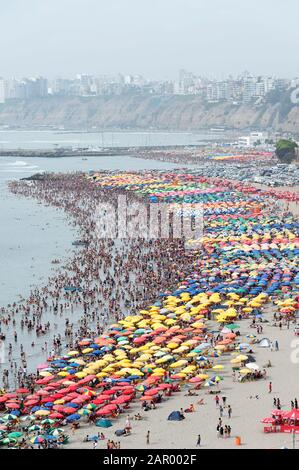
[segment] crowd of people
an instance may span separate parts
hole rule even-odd
[[[63,348],[77,348],[79,339],[102,334],[111,319],[117,321],[130,312],[137,312],[143,306],[155,301],[158,292],[165,291],[176,283],[183,272],[187,270],[188,258],[184,253],[184,246],[182,240],[141,240],[134,238],[121,239],[103,238],[98,236],[96,215],[97,206],[102,203],[111,202],[111,193],[107,190],[100,190],[89,182],[83,175],[57,175],[48,177],[38,182],[12,182],[10,188],[12,192],[22,196],[35,198],[39,201],[66,211],[71,216],[70,221],[77,230],[80,240],[84,240],[84,245],[75,248],[72,257],[63,264],[49,280],[47,285],[36,287],[28,298],[1,308],[0,331],[7,353],[5,363],[0,365],[2,384],[4,388],[22,386],[31,387],[36,377],[35,372],[28,362],[28,358],[33,356],[46,358],[61,354]],[[27,334],[32,340],[29,344],[20,342],[20,332]],[[117,198],[123,191],[116,191],[112,202],[116,208]],[[127,195],[129,205],[134,203],[136,195]]]

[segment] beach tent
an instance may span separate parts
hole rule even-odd
[[[168,420],[173,421],[179,421],[185,419],[183,415],[178,411],[173,411],[173,413],[172,411],[168,417]]]
[[[96,426],[99,427],[107,428],[112,426],[112,424],[110,420],[106,419],[101,419],[96,422]]]
[[[271,344],[270,340],[267,338],[263,338],[259,343],[259,347],[268,348],[270,348]]]

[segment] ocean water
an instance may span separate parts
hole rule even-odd
[[[206,140],[221,139],[221,134],[214,135],[210,133],[168,132],[157,132],[151,131],[145,132],[133,131],[121,132],[123,131],[106,132],[71,132],[43,130],[37,131],[36,130],[30,131],[0,130],[0,149],[6,149],[10,148],[16,149],[20,148],[25,149],[35,149],[65,147],[89,147],[87,146],[102,147],[156,146],[169,145],[185,145],[198,144]]]
[[[70,256],[74,248],[71,243],[76,237],[75,229],[70,226],[64,213],[57,209],[40,204],[34,200],[15,196],[8,191],[8,181],[15,180],[40,172],[67,172],[97,170],[118,170],[166,169],[179,168],[180,165],[164,162],[138,159],[127,156],[114,157],[89,157],[85,159],[75,157],[71,158],[48,159],[44,158],[28,158],[20,159],[12,157],[0,157],[0,307],[4,307],[27,296],[35,286],[42,286],[46,284],[48,277],[54,274],[57,267],[50,262],[55,259],[63,260]],[[35,367],[46,359],[47,355],[42,352],[42,346],[46,340],[50,346],[54,334],[64,329],[65,316],[58,318],[51,332],[41,338],[37,338],[34,332],[21,331],[17,328],[18,342],[13,351],[13,360],[20,365],[20,344],[22,344],[28,360],[29,370],[34,371]],[[10,343],[14,344],[13,328],[2,326],[2,330],[6,337],[6,346]],[[1,371],[9,366],[6,355],[6,359],[0,363],[0,386],[2,381],[2,375]],[[14,148],[17,148],[23,133],[15,141]],[[30,346],[34,340],[35,347]],[[160,146],[160,136],[157,141]]]
[[[20,295],[26,296],[34,285],[42,285],[53,272],[55,268],[50,262],[54,259],[67,256],[72,247],[71,242],[75,239],[75,234],[62,211],[41,205],[35,201],[13,195],[8,190],[7,183],[12,180],[22,178],[41,171],[60,172],[118,169],[122,170],[137,169],[168,169],[178,167],[179,165],[120,156],[121,157],[88,157],[87,161],[80,158],[69,158],[53,159],[37,158],[18,160],[11,157],[7,158],[0,158],[0,307],[18,300]]]

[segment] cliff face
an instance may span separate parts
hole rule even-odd
[[[18,100],[10,101],[0,105],[0,125],[27,127],[42,126],[64,126],[68,129],[85,129],[93,127],[101,128],[138,129],[189,130],[195,131],[201,129],[222,126],[229,128],[240,129],[255,128],[266,129],[271,128],[275,130],[299,133],[299,106],[288,104],[287,107],[278,102],[257,107],[250,105],[240,105],[236,106],[229,103],[208,104],[203,102],[198,96],[163,96],[129,95],[106,97],[51,97],[27,101]]]

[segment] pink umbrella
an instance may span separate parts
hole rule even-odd
[[[20,407],[20,405],[15,403],[7,403],[6,406],[7,408],[12,409],[19,409]]]
[[[37,366],[37,369],[40,370],[44,369],[49,367],[49,364],[41,364]]]

